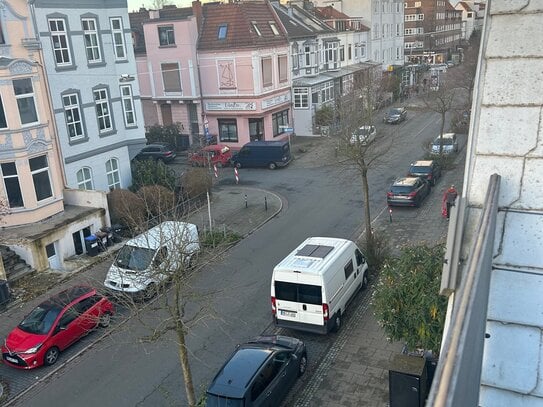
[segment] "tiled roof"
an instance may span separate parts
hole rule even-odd
[[[252,2],[230,3],[224,4],[212,3],[203,5],[203,23],[198,45],[198,50],[224,50],[230,48],[255,48],[270,47],[288,44],[286,35],[280,21],[271,5],[265,1],[250,1]],[[218,39],[219,27],[226,25],[225,39]],[[274,22],[278,32],[277,36],[271,29],[270,22]]]
[[[326,6],[324,7],[315,7],[315,13],[321,18],[325,19],[346,20],[354,20],[349,16],[342,12],[336,9],[332,6]],[[357,23],[357,31],[369,31],[371,29],[361,23]]]
[[[308,37],[314,37],[318,34],[336,32],[333,29],[305,10],[295,5],[287,7],[278,3],[272,3],[272,5],[275,9],[277,14],[287,33],[289,39],[294,39]]]
[[[145,41],[144,37],[143,24],[150,21],[168,21],[185,19],[193,15],[193,11],[192,7],[178,8],[174,5],[167,5],[158,11],[158,19],[151,19],[150,14],[150,10],[143,8],[141,8],[136,12],[129,13],[129,18],[131,29],[133,33],[134,43],[134,50],[136,54],[145,52]]]
[[[473,11],[469,4],[466,2],[462,1],[458,3],[465,9],[463,10],[469,11]]]

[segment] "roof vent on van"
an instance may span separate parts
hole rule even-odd
[[[333,249],[333,246],[317,245],[308,244],[298,251],[296,255],[299,256],[311,257],[324,259]]]

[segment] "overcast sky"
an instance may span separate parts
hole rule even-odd
[[[150,8],[153,2],[152,0],[127,0],[128,6],[128,12],[137,11],[142,5],[148,9]],[[178,7],[186,7],[191,6],[192,2],[192,0],[170,0],[168,4],[174,4]]]

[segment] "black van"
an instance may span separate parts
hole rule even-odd
[[[267,167],[270,169],[274,169],[288,165],[291,160],[290,145],[287,139],[283,141],[253,141],[246,144],[242,147],[240,151],[233,155],[231,161],[237,168],[248,167]]]

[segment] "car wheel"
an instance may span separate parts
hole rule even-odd
[[[269,163],[268,168],[271,170],[273,170],[277,168],[277,166],[274,162],[270,162],[272,163]]]
[[[305,372],[307,368],[307,357],[306,353],[303,353],[300,358],[298,369],[298,376],[302,376]]]
[[[60,352],[58,348],[56,347],[50,347],[46,352],[44,356],[44,364],[47,366],[53,365],[58,359]]]
[[[341,320],[341,312],[340,314],[339,310],[334,319],[334,323],[333,330],[334,332],[338,332],[340,330],[342,321]]]
[[[236,162],[235,165],[236,168],[240,169],[242,166],[240,162]]]
[[[368,285],[368,281],[367,272],[369,271],[366,271],[363,276],[362,283],[362,289],[366,289]]]
[[[102,314],[99,319],[99,326],[103,328],[105,328],[109,326],[111,321],[111,315],[109,312],[105,312],[107,313]]]

